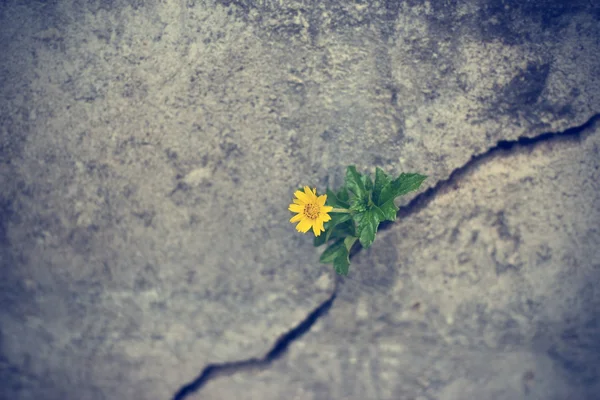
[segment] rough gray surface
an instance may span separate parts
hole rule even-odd
[[[292,192],[297,185],[338,186],[349,163],[366,172],[378,165],[390,173],[419,172],[431,176],[424,185],[432,186],[498,142],[581,125],[600,110],[600,7],[588,1],[498,2],[370,2],[324,1],[312,7],[298,1],[61,1],[0,3],[0,382],[0,397],[19,399],[166,399],[199,375],[206,366],[265,356],[279,337],[297,325],[334,291],[330,268],[319,264],[309,236],[298,235],[288,220]],[[352,278],[363,284],[374,283],[385,292],[349,292],[344,286],[328,314],[280,360],[281,371],[246,372],[210,381],[196,397],[253,393],[259,398],[301,390],[297,398],[387,398],[389,394],[458,397],[493,394],[501,398],[525,391],[519,374],[534,371],[533,399],[547,391],[584,396],[596,384],[598,343],[591,339],[599,324],[592,311],[598,297],[592,266],[598,242],[593,202],[598,165],[590,161],[597,135],[577,145],[558,143],[559,148],[533,157],[526,151],[487,161],[456,192],[436,194],[432,203],[379,237],[371,250],[361,252],[351,267]],[[555,159],[561,168],[538,167]],[[503,164],[508,176],[492,177]],[[522,174],[524,190],[514,179]]]
[[[438,190],[435,196],[417,207],[398,224],[380,234],[373,246],[357,254],[352,263],[352,280],[339,284],[333,307],[315,323],[308,333],[291,343],[287,353],[262,370],[243,370],[231,377],[211,380],[193,399],[208,400],[226,398],[245,399],[431,399],[448,400],[471,399],[597,399],[600,392],[600,291],[597,286],[600,274],[600,122],[577,138],[556,139],[497,153],[477,163]]]

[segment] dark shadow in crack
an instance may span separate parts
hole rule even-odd
[[[173,398],[173,400],[183,400],[187,396],[200,390],[209,380],[221,375],[225,375],[245,369],[248,370],[256,368],[265,367],[283,355],[291,343],[309,331],[310,329],[319,318],[327,313],[331,307],[336,297],[336,291],[335,288],[331,297],[310,313],[305,320],[278,339],[272,349],[268,352],[266,356],[260,359],[256,358],[242,361],[220,364],[212,364],[207,366],[198,378],[192,382],[182,387]]]

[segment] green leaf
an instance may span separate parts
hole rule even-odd
[[[427,176],[414,173],[408,174],[402,172],[398,178],[384,186],[377,200],[377,202],[384,216],[383,220],[395,221],[398,209],[394,203],[395,198],[403,195],[418,189],[423,181],[427,178]]]
[[[371,194],[370,193],[373,189],[373,182],[370,176],[368,175],[363,175],[362,178],[363,183],[367,194]]]
[[[379,203],[376,205],[382,205],[391,200],[392,201],[396,198],[418,189],[427,176],[416,173],[402,173],[399,177],[388,184],[384,186],[378,199]]]
[[[380,222],[383,221],[387,220],[391,221],[395,221],[396,219],[398,208],[394,203],[393,199],[392,201],[388,201],[388,202],[379,207],[382,212],[383,217]]]
[[[329,231],[327,233],[326,241],[337,238],[343,238],[348,236],[352,236],[355,234],[354,229],[354,221],[350,220],[344,222],[337,225]]]
[[[339,275],[346,276],[348,275],[350,262],[349,261],[348,253],[346,250],[346,254],[341,254],[336,257],[333,263],[334,269]]]
[[[349,205],[349,196],[347,188],[344,186],[342,186],[337,194],[337,197],[339,201],[346,205],[346,209]]]
[[[358,238],[356,237],[346,237],[343,241],[343,246],[342,250],[338,250],[337,255],[333,262],[334,270],[339,274],[343,276],[347,276],[348,274],[350,262],[349,261],[349,252],[351,248]]]
[[[358,238],[353,236],[348,236],[350,237],[346,237],[344,241],[344,244],[348,252],[350,252],[350,250]]]
[[[371,209],[375,216],[377,220],[377,224],[382,221],[385,220],[386,216],[385,214],[379,206],[373,205]]]
[[[333,213],[329,214],[332,219],[326,222],[325,221],[324,228],[327,223],[329,227],[333,227],[339,224],[349,220],[352,216],[348,213]]]
[[[364,178],[361,174],[357,172],[355,166],[348,166],[346,171],[345,184],[346,188],[350,191],[359,199],[365,199],[367,196],[367,191],[365,187],[365,182]]]
[[[382,189],[386,186],[391,182],[391,178],[381,169],[378,167],[376,167],[375,182],[373,190],[372,200],[376,205],[380,205],[379,199]]]
[[[349,207],[347,191],[343,188],[337,194],[329,189],[328,188],[326,192],[327,198],[326,205],[338,208],[347,208]],[[343,198],[345,193],[345,199]]]
[[[317,236],[313,239],[313,244],[316,248],[326,243],[332,239],[337,239],[355,235],[354,225],[354,221],[350,219],[350,214],[343,214],[347,219],[339,223],[332,227],[330,225],[329,227],[324,225],[325,232]],[[328,222],[324,223],[327,224]]]
[[[331,238],[347,236],[335,233],[343,233],[344,226],[341,224],[343,224],[351,219],[350,214],[334,214],[331,221],[328,222],[334,222],[331,225],[331,229],[326,230],[326,241],[329,241]]]
[[[334,269],[338,274],[345,276],[348,274],[349,268],[349,251],[358,238],[356,237],[347,237],[344,239],[339,239],[323,252],[320,259],[321,263],[333,263]]]
[[[368,198],[363,198],[353,197],[350,201],[350,205],[349,209],[354,212],[359,213],[365,212],[368,208]]]
[[[336,215],[339,219],[337,220],[339,225],[340,224],[343,223],[347,221],[351,221],[351,214],[349,213],[335,213],[337,214],[332,214],[332,221],[333,219],[333,215]]]
[[[338,226],[337,228],[344,232],[348,233],[348,236],[356,236],[355,232],[356,230],[355,222],[351,217],[349,220],[339,225]]]
[[[348,252],[344,244],[344,239],[339,239],[332,244],[322,253],[320,258],[320,262],[325,264],[333,262],[338,256]]]
[[[375,206],[371,209],[370,209],[363,213],[355,214],[354,217],[357,223],[357,232],[360,242],[363,247],[368,248],[373,242],[375,238],[375,234],[380,221],[380,218],[383,217],[383,213],[380,208]]]

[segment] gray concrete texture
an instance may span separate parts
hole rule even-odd
[[[11,1],[0,2],[0,399],[239,399],[408,399],[598,399],[600,391],[600,6],[596,1],[341,1],[239,0]],[[399,220],[381,229],[373,246],[354,254],[348,279],[337,278],[329,265],[321,265],[310,234],[296,233],[287,207],[297,186],[336,187],[342,183],[346,166],[354,164],[360,172],[420,172],[429,176],[420,192],[401,198]]]

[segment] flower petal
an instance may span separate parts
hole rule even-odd
[[[305,233],[310,229],[312,225],[312,221],[308,219],[304,218],[296,227],[297,230],[303,233]]]
[[[292,223],[294,223],[302,220],[303,215],[301,214],[297,214],[291,218],[290,221]]]
[[[310,201],[310,199],[307,194],[299,190],[294,193],[294,194],[298,199],[304,203],[309,203]]]
[[[319,229],[324,232],[325,231],[324,226],[324,221],[321,219],[320,219],[317,221],[319,225]]]
[[[312,190],[307,186],[305,186],[304,189],[306,195],[309,199],[310,202],[314,202],[314,201],[316,197]]]
[[[322,195],[318,197],[317,201],[320,206],[324,206],[327,198],[327,195]]]
[[[330,216],[327,214],[321,214],[320,216],[320,220],[321,218],[323,222],[327,222],[327,221],[331,220],[331,216]]]
[[[315,222],[312,227],[313,229],[313,231],[316,237],[318,237],[319,236],[321,232],[317,223]]]
[[[302,205],[296,204],[291,204],[288,209],[290,211],[298,213],[302,213],[304,211],[304,207]]]
[[[334,208],[330,206],[323,206],[320,211],[323,213],[327,213],[331,211]]]

